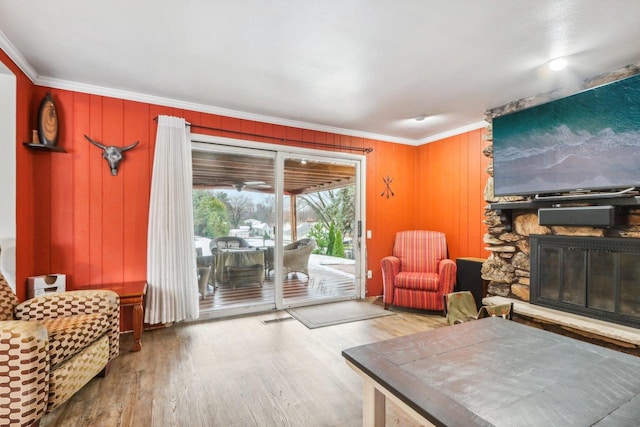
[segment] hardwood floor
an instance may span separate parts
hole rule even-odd
[[[310,330],[294,319],[262,323],[264,321],[289,317],[288,313],[280,311],[265,314],[221,320],[188,323],[164,329],[144,331],[142,352],[130,353],[132,336],[128,334],[121,337],[121,355],[114,361],[108,377],[94,379],[66,403],[42,419],[42,427],[65,426],[213,426],[236,427],[259,426],[360,426],[362,422],[362,382],[360,377],[348,367],[341,355],[342,349],[446,325],[444,317],[400,311],[396,315]],[[387,426],[418,426],[388,402],[387,407]]]

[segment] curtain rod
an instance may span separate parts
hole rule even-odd
[[[187,122],[186,125],[192,128],[197,128],[228,133],[245,136],[249,136],[263,138],[267,138],[282,142],[292,142],[312,145],[317,147],[339,149],[358,151],[365,153],[371,153],[374,149],[370,147],[365,148],[361,147],[344,146],[333,144],[324,143],[278,137],[261,134],[251,133],[239,131],[218,128],[194,124]],[[157,122],[159,117],[155,117],[153,120]]]

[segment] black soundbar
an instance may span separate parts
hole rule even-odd
[[[579,226],[585,226],[608,227],[615,225],[616,219],[616,210],[614,206],[608,206],[603,206],[568,207],[546,208],[542,208],[538,209],[538,217],[539,225],[556,225]]]

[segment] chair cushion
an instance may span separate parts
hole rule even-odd
[[[438,291],[438,274],[434,273],[420,272],[399,272],[395,278],[395,286],[400,288],[421,290],[426,291],[431,291],[435,292]]]
[[[393,255],[400,259],[402,271],[419,272],[427,272],[434,273],[438,272],[439,264],[441,260],[447,258],[447,252],[446,239],[444,233],[432,231],[416,230],[397,232],[393,250]]]
[[[58,366],[78,353],[90,345],[109,330],[109,322],[107,314],[101,313],[96,313],[92,314],[83,314],[44,320],[40,321],[47,329],[49,336],[49,346],[51,370],[55,370]]]

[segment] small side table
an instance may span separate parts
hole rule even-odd
[[[83,285],[76,288],[85,290],[90,289],[102,289],[114,291],[120,296],[120,307],[133,306],[133,335],[134,341],[131,351],[135,352],[141,350],[141,340],[143,329],[144,297],[146,293],[147,281],[133,281],[129,282],[89,285]]]

